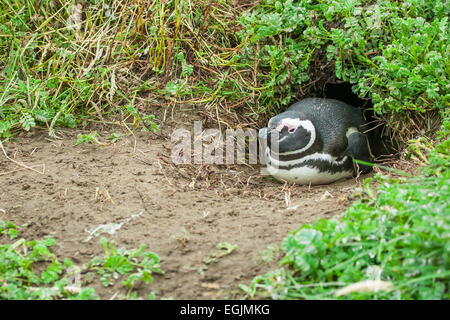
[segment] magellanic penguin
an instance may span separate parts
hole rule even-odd
[[[370,166],[355,163],[352,159],[356,159],[371,163],[372,158],[367,137],[362,132],[365,122],[361,111],[343,102],[334,99],[308,98],[294,104],[284,112],[270,119],[267,127],[259,130],[259,139],[264,155],[264,161],[268,172],[278,180],[303,184],[327,184],[345,178],[351,177],[359,172],[366,173],[372,170]]]

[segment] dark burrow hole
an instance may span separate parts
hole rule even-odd
[[[362,111],[367,124],[366,130],[372,152],[377,162],[382,162],[387,159],[391,159],[397,157],[399,147],[396,142],[386,135],[386,129],[384,121],[379,118],[374,114],[372,101],[368,98],[359,98],[352,90],[352,85],[348,82],[335,82],[331,83],[326,83],[323,89],[323,98],[340,100]]]

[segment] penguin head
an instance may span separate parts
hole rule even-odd
[[[291,154],[303,152],[307,150],[313,145],[316,138],[316,131],[314,125],[311,120],[306,120],[299,112],[291,111],[286,111],[270,119],[267,127],[259,130],[259,138],[266,141],[267,146],[274,152],[282,154]]]

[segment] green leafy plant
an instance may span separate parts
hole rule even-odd
[[[202,261],[206,264],[217,263],[221,258],[232,253],[238,247],[237,245],[233,245],[227,242],[222,242],[217,245],[217,251],[215,251],[209,256]]]
[[[126,110],[133,116],[134,120],[133,122],[135,127],[136,127],[139,122],[142,122],[146,131],[151,131],[155,133],[159,131],[160,129],[159,125],[154,122],[155,116],[153,115],[147,115],[141,116],[141,114],[130,104],[126,105]]]
[[[343,1],[291,1],[265,0],[237,8],[231,0],[217,2],[199,1],[193,7],[189,1],[142,1],[137,3],[101,1],[78,4],[68,0],[57,6],[51,1],[19,1],[0,3],[1,16],[0,59],[5,62],[0,68],[0,137],[9,137],[15,129],[29,130],[35,126],[46,125],[53,136],[57,126],[74,126],[108,118],[120,118],[119,123],[127,125],[126,120],[132,118],[134,127],[141,124],[154,133],[159,128],[152,115],[140,115],[146,104],[166,106],[185,104],[202,106],[215,119],[222,114],[235,110],[257,120],[265,120],[268,115],[276,113],[297,99],[312,95],[322,95],[326,81],[342,80],[350,82],[358,96],[372,99],[377,116],[390,119],[392,131],[418,131],[402,129],[411,117],[432,110],[443,112],[449,105],[449,36],[448,18],[450,11],[448,1],[416,0],[398,1],[380,0],[369,2],[359,0]]]
[[[100,241],[105,253],[103,258],[95,257],[89,264],[89,268],[96,271],[101,276],[100,280],[104,286],[108,286],[114,284],[115,280],[124,275],[128,275],[126,279],[121,282],[129,290],[129,294],[131,294],[133,288],[139,283],[145,283],[150,284],[153,280],[152,273],[157,273],[162,274],[163,272],[160,267],[160,260],[157,254],[151,252],[145,251],[145,245],[142,245],[139,249],[135,250],[116,249],[113,242],[108,242],[106,238],[102,237]]]
[[[450,44],[448,18],[450,11],[448,1],[440,2],[411,0],[399,2],[380,0],[369,3],[357,0],[347,1],[288,1],[264,0],[253,10],[243,14],[240,22],[245,26],[240,33],[241,39],[248,39],[250,43],[245,49],[242,58],[248,65],[252,60],[258,65],[257,82],[264,88],[258,98],[260,112],[265,110],[276,111],[280,106],[289,104],[293,98],[298,98],[305,88],[310,88],[315,93],[314,85],[334,76],[328,72],[323,80],[323,73],[311,65],[313,55],[318,60],[323,55],[327,60],[320,60],[324,66],[333,62],[335,77],[353,84],[353,89],[359,96],[372,98],[375,113],[390,118],[392,130],[404,133],[396,121],[400,118],[411,118],[413,112],[420,114],[433,109],[442,112],[449,106],[450,62],[448,52]]]
[[[0,64],[0,138],[9,138],[13,132],[22,129],[27,131],[36,126],[44,125],[48,128],[50,136],[56,136],[55,130],[57,126],[73,127],[86,121],[95,120],[105,121],[103,117],[112,117],[118,114],[123,100],[129,99],[138,92],[148,89],[149,85],[144,81],[131,82],[128,77],[131,73],[123,66],[143,54],[144,47],[135,45],[143,39],[129,26],[135,26],[140,5],[129,7],[120,1],[115,3],[108,1],[87,2],[78,4],[71,0],[61,1],[57,4],[51,1],[0,1],[0,32],[2,36],[0,40],[0,58],[4,63]],[[158,65],[156,69],[165,68],[159,47],[155,53],[159,56],[154,62]],[[157,13],[155,23],[159,22],[159,9],[153,6],[151,12]],[[106,33],[104,28],[112,31]],[[118,44],[110,46],[114,41]]]
[[[241,284],[241,288],[251,297],[258,296],[269,297],[276,299],[323,299],[338,298],[339,290],[346,286],[369,280],[375,280],[390,284],[386,290],[356,290],[339,298],[368,299],[448,299],[448,279],[450,279],[450,258],[449,254],[450,232],[450,213],[447,199],[450,195],[448,182],[450,178],[450,159],[448,151],[450,128],[446,119],[439,134],[441,141],[427,153],[425,160],[430,164],[421,168],[418,177],[394,178],[388,176],[376,175],[378,186],[374,192],[372,177],[364,181],[365,196],[355,202],[341,217],[327,220],[321,219],[312,224],[305,225],[288,235],[282,242],[282,248],[285,254],[279,264],[284,267],[255,278],[249,286]]]
[[[114,143],[120,140],[123,136],[123,134],[112,132],[114,133],[111,133],[110,137],[106,138],[110,140],[111,140],[112,143]]]
[[[0,299],[94,299],[97,297],[94,290],[90,288],[83,289],[76,293],[71,293],[67,286],[68,280],[62,275],[66,269],[72,265],[71,261],[67,259],[62,264],[49,248],[55,244],[55,240],[49,237],[43,240],[35,240],[27,241],[22,238],[14,242],[0,245],[0,291]],[[17,227],[10,222],[6,222],[0,221],[0,236],[7,233],[11,240],[18,237]]]
[[[94,257],[89,264],[78,267],[69,259],[65,259],[62,263],[51,251],[51,247],[56,243],[54,239],[48,237],[43,240],[33,240],[29,241],[21,238],[12,243],[0,244],[0,299],[7,299],[99,299],[95,289],[89,287],[81,288],[82,275],[94,272],[100,276],[99,280],[106,286],[112,284],[122,276],[127,276],[121,283],[127,290],[127,295],[122,298],[129,299],[138,299],[137,293],[133,291],[140,283],[149,284],[153,281],[152,273],[162,273],[160,266],[160,260],[157,254],[146,251],[144,245],[136,250],[115,249],[113,243],[102,238],[100,242],[103,247],[105,253],[104,257]],[[11,240],[18,238],[19,234],[17,226],[10,222],[0,221],[0,237],[7,237]],[[71,278],[76,275],[80,277],[80,282],[74,287],[71,283]],[[149,295],[149,298],[155,299],[154,293]]]
[[[10,238],[11,240],[17,238],[19,235],[19,231],[17,230],[17,226],[12,223],[9,221],[5,222],[1,220],[0,221],[0,236],[7,234]]]
[[[99,136],[97,132],[95,131],[92,132],[88,134],[78,134],[77,137],[77,142],[73,145],[75,146],[85,143],[93,143],[102,144],[98,141],[97,137]]]

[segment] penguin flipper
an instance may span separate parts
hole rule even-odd
[[[370,149],[367,137],[365,134],[358,132],[352,132],[348,137],[348,145],[344,153],[344,154],[349,156],[356,160],[360,160],[366,162],[372,162],[373,160]],[[355,172],[360,171],[364,174],[370,172],[373,167],[359,163],[355,163]]]

